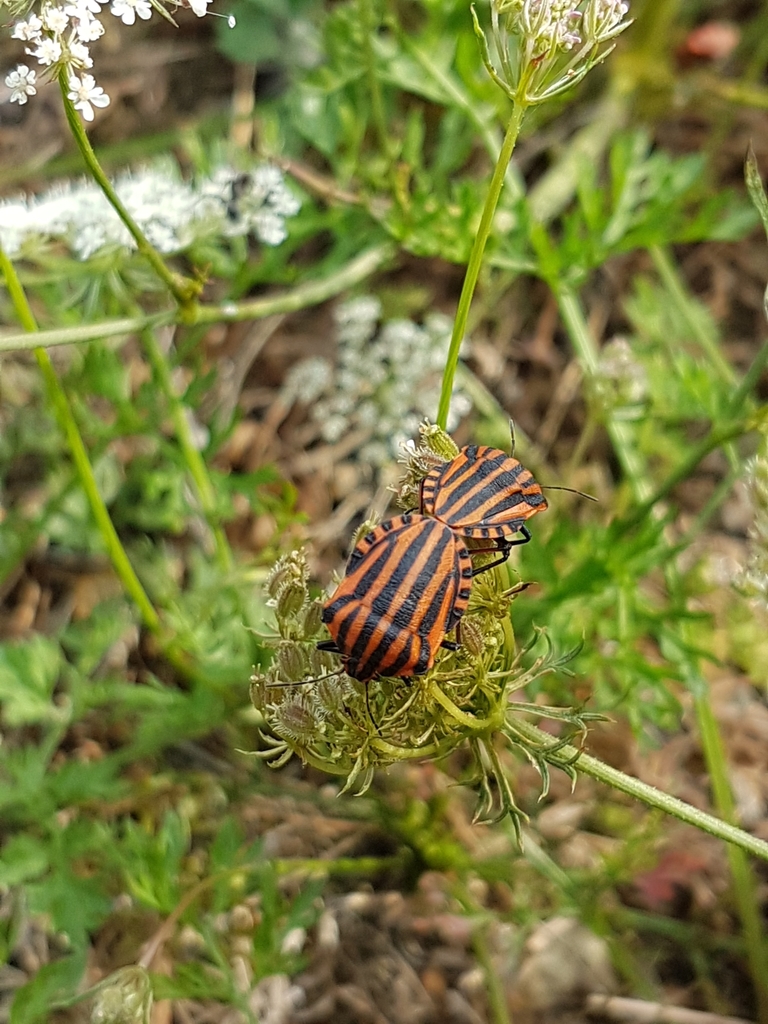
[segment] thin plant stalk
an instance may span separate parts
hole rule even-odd
[[[766,965],[768,961],[768,951],[762,926],[759,901],[757,897],[755,880],[744,851],[728,843],[727,852],[735,897],[742,925],[748,961],[755,991],[759,1021],[764,1024],[768,1021],[768,987],[766,983]],[[695,708],[698,727],[705,755],[715,805],[720,815],[729,822],[733,822],[736,817],[734,800],[727,772],[726,757],[718,724],[713,714],[707,691],[701,695],[695,695]]]
[[[155,635],[161,632],[160,618],[137,576],[118,536],[98,487],[90,460],[67,396],[56,374],[47,351],[41,347],[35,347],[34,355],[42,374],[51,405],[69,446],[78,476],[90,506],[110,559],[124,587],[136,605],[146,627]],[[14,309],[24,329],[31,333],[37,332],[37,324],[13,265],[4,251],[0,248],[0,266]]]
[[[205,461],[194,443],[187,409],[175,391],[168,362],[154,331],[146,328],[141,334],[143,343],[159,385],[169,406],[177,441],[191,478],[203,513],[212,532],[218,565],[224,572],[231,571],[233,564],[232,553],[225,533],[217,518],[217,508],[216,493],[211,481]]]
[[[768,991],[764,982],[765,944],[757,908],[756,882],[743,851],[729,844],[728,853],[739,916],[742,923],[761,1024],[768,1024]],[[620,462],[632,485],[639,507],[631,518],[635,524],[648,514],[652,514],[658,500],[667,494],[678,479],[684,479],[701,458],[700,444],[684,462],[688,471],[681,474],[681,466],[669,476],[663,487],[654,492],[641,457],[633,441],[631,426],[615,419],[608,412],[606,427]],[[693,662],[691,666],[697,678],[697,685],[691,687],[705,761],[713,784],[713,798],[719,814],[728,822],[733,819],[733,799],[728,780],[725,753],[717,722],[712,712],[708,685]],[[577,298],[572,292],[556,284],[556,291],[563,317],[586,374],[593,375],[597,367],[597,348]],[[714,426],[705,442],[710,450],[722,446],[730,447],[728,442],[745,432],[747,425],[740,420],[721,428]],[[658,253],[657,266],[682,311],[686,308],[685,295],[680,292],[678,280],[663,258],[663,253]],[[697,330],[697,338],[715,364],[721,377],[732,384],[733,373],[722,368],[710,340]],[[668,584],[674,589],[678,581],[677,567],[672,562],[667,569]],[[579,767],[584,770],[583,759]]]
[[[358,8],[362,35],[364,56],[366,68],[366,82],[371,104],[372,119],[380,150],[386,159],[388,166],[391,162],[391,141],[388,134],[386,117],[380,80],[376,68],[376,57],[373,41],[376,35],[376,21],[374,7],[374,0],[358,0]]]
[[[68,124],[89,172],[136,242],[139,253],[145,257],[161,280],[173,296],[188,321],[195,320],[196,299],[202,287],[202,282],[189,279],[170,270],[157,250],[149,241],[121,202],[98,160],[79,116],[68,94],[69,90],[66,73],[63,69],[59,75],[59,83]]]
[[[521,129],[526,107],[522,102],[514,102],[512,113],[486,196],[478,229],[472,247],[459,300],[443,376],[436,422],[442,428],[446,430],[454,380],[459,359],[459,352],[465,333],[470,310],[494,216],[499,200],[510,160]]]
[[[196,324],[231,323],[262,319],[275,314],[295,312],[322,303],[361,283],[392,260],[396,249],[391,243],[383,243],[368,249],[325,278],[308,282],[278,294],[236,302],[230,301],[198,307]],[[155,328],[182,322],[177,310],[103,321],[97,323],[39,331],[35,338],[26,333],[0,333],[0,352],[79,343],[134,333],[148,327]]]
[[[724,357],[719,347],[697,319],[692,315],[691,302],[676,267],[665,249],[659,245],[649,246],[648,251],[661,280],[695,340],[707,354],[722,380],[731,386],[735,385],[735,374],[733,368]]]
[[[568,744],[564,745],[533,725],[516,719],[513,727],[532,747],[536,747],[545,754],[549,748],[556,757],[556,763],[569,763],[578,771],[647,805],[741,849],[763,860],[768,861],[768,843],[677,798],[672,796],[589,755]]]

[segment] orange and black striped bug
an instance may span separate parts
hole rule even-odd
[[[334,639],[317,645],[322,649],[334,651],[342,656],[346,673],[365,683],[377,676],[411,676],[425,673],[431,668],[441,645],[454,647],[445,640],[446,634],[458,624],[468,605],[474,572],[466,545],[456,533],[438,520],[418,514],[404,514],[382,523],[360,540],[350,556],[343,579],[334,594],[325,602],[322,617]]]
[[[496,448],[472,445],[462,448],[456,457],[430,471],[421,483],[421,512],[448,526],[464,539],[493,541],[492,550],[502,551],[504,560],[513,546],[528,542],[532,537],[523,523],[537,513],[545,510],[548,506],[541,487],[517,459]],[[511,540],[516,533],[523,534],[521,539]]]

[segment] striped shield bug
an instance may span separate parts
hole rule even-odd
[[[366,682],[377,676],[409,676],[423,674],[430,669],[447,632],[455,627],[468,606],[474,569],[463,540],[445,524],[418,514],[404,514],[382,523],[360,540],[350,556],[343,579],[334,594],[325,602],[322,617],[334,640],[317,645],[322,649],[335,651],[343,657],[347,674]]]
[[[462,448],[455,458],[431,470],[421,483],[421,512],[447,525],[465,539],[493,540],[493,547],[508,554],[511,547],[531,540],[524,522],[548,507],[541,487],[521,463],[500,449],[473,445]],[[511,540],[516,533],[522,533],[522,539]]]

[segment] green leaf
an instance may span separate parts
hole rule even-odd
[[[66,722],[70,716],[69,707],[54,704],[53,694],[63,667],[63,660],[60,647],[53,641],[37,635],[25,642],[0,645],[0,702],[3,706],[3,718],[8,726]]]
[[[50,1012],[57,1002],[65,1001],[74,995],[85,968],[85,950],[65,958],[45,965],[37,972],[31,981],[18,990],[10,1010],[9,1024],[41,1024],[50,1020]]]
[[[745,164],[745,180],[750,197],[762,221],[765,232],[768,237],[768,198],[761,177],[755,153],[751,143],[750,143]]]
[[[0,886],[14,886],[26,881],[41,876],[49,866],[49,854],[47,845],[27,833],[21,833],[10,838],[0,853]]]

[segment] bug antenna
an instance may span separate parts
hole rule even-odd
[[[321,676],[313,677],[309,679],[296,681],[284,681],[266,682],[265,685],[268,688],[282,688],[296,686],[300,686],[323,681],[343,674],[344,669],[339,669]]]
[[[555,485],[541,485],[542,490],[549,490],[554,489],[573,493],[594,502],[599,502],[599,499],[587,493],[577,489],[565,486]]]
[[[514,457],[516,445],[515,426],[514,421],[510,416],[509,422],[511,445],[511,456]]]

